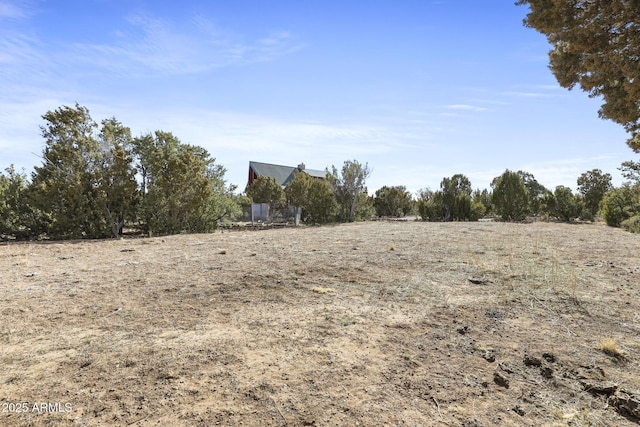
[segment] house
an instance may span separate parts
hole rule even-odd
[[[304,163],[299,164],[297,167],[286,166],[250,161],[249,166],[248,182],[247,187],[252,184],[255,179],[260,176],[270,177],[275,179],[277,183],[284,187],[293,180],[295,172],[304,172],[313,177],[324,179],[326,175],[326,171],[309,169],[306,168]]]
[[[274,178],[279,185],[283,187],[293,181],[295,172],[303,172],[315,178],[324,179],[327,172],[320,170],[306,169],[304,162],[295,167],[256,162],[250,161],[249,166],[248,181],[247,188],[259,177],[263,176]],[[252,203],[251,212],[251,217],[252,223],[255,221],[268,221],[270,217],[269,214],[270,208],[268,204],[262,203]],[[296,226],[300,221],[300,210],[291,207],[285,214],[285,218],[294,215]]]

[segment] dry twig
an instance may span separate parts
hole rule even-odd
[[[284,421],[285,425],[288,425],[288,421],[287,420],[281,411],[277,403],[273,397],[271,397],[271,399],[273,402],[275,407],[280,415]]]
[[[432,398],[436,405],[437,411],[441,419],[443,418],[442,414],[441,413],[439,404],[436,398],[432,396]]]

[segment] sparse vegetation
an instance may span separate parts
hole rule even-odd
[[[333,294],[335,293],[335,289],[317,286],[315,287],[313,287],[312,290],[314,293],[323,294]]]
[[[636,215],[632,217],[622,221],[621,223],[621,227],[627,231],[634,233],[640,233],[640,215]]]
[[[636,335],[640,298],[636,285],[640,252],[637,236],[599,224],[572,226],[560,223],[370,222],[323,227],[273,229],[268,231],[189,234],[155,238],[79,242],[13,243],[0,245],[0,269],[5,272],[0,289],[5,296],[0,313],[0,363],[1,392],[22,402],[37,399],[70,402],[74,411],[47,415],[47,423],[88,425],[182,424],[305,425],[519,425],[592,424],[631,426],[637,422],[625,411],[633,407],[640,384],[634,368],[640,361],[631,344],[624,348],[618,340]],[[0,424],[12,426],[38,425],[42,417],[0,413]],[[612,345],[602,345],[596,337],[616,337]],[[87,390],[101,399],[87,399]]]
[[[622,356],[622,352],[619,348],[615,340],[611,338],[605,338],[600,341],[600,349],[606,354],[610,356],[618,358]]]

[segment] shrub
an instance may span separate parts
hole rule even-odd
[[[440,204],[440,208],[436,210],[443,209],[443,221],[466,221],[470,219],[471,213],[471,195],[472,193],[470,180],[464,174],[456,174],[449,178],[445,177],[441,182],[440,187],[440,191],[436,192],[436,197],[433,199],[436,205]]]
[[[640,233],[640,215],[636,215],[632,217],[625,220],[620,223],[621,227],[627,231],[634,233]]]
[[[640,214],[640,183],[633,186],[627,183],[622,186],[607,193],[602,200],[601,205],[602,217],[609,226],[619,227],[622,222],[636,215]]]
[[[550,208],[549,213],[559,220],[569,222],[578,217],[583,210],[583,205],[580,197],[573,194],[572,190],[568,187],[560,185],[556,187],[553,196],[554,203]]]
[[[503,221],[523,221],[529,211],[529,195],[522,179],[517,173],[507,170],[499,177],[495,178],[493,183],[494,187],[492,196],[492,200],[495,211]]]
[[[307,195],[307,199],[305,203],[306,219],[311,223],[325,223],[332,222],[335,218],[338,207],[335,195],[330,185],[327,181],[318,179],[311,179]]]
[[[391,187],[385,186],[376,191],[374,200],[373,201],[377,216],[384,217],[400,217],[408,215],[410,213],[412,206],[412,198],[411,193],[407,190],[405,186],[393,186]]]
[[[471,204],[471,209],[470,218],[468,218],[472,221],[477,221],[485,216],[486,212],[486,208],[484,204],[481,202],[477,201],[473,201]]]
[[[589,210],[585,208],[584,206],[579,216],[579,219],[583,221],[588,221],[592,222],[595,221],[595,215]]]
[[[580,216],[584,219],[588,219],[593,220],[598,211],[600,203],[605,194],[613,188],[611,175],[607,173],[603,173],[600,169],[594,169],[584,173],[577,179],[578,189],[579,193],[582,195],[584,203],[583,215]]]
[[[447,209],[444,203],[443,191],[438,191],[434,192],[429,189],[425,189],[419,191],[419,198],[417,202],[418,212],[419,215],[423,221],[445,221]]]

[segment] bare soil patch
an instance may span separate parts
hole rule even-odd
[[[0,244],[0,404],[0,426],[130,425],[244,426],[467,426],[629,426],[638,424],[640,391],[640,236],[599,225],[472,223],[375,222],[334,226],[101,241]]]

